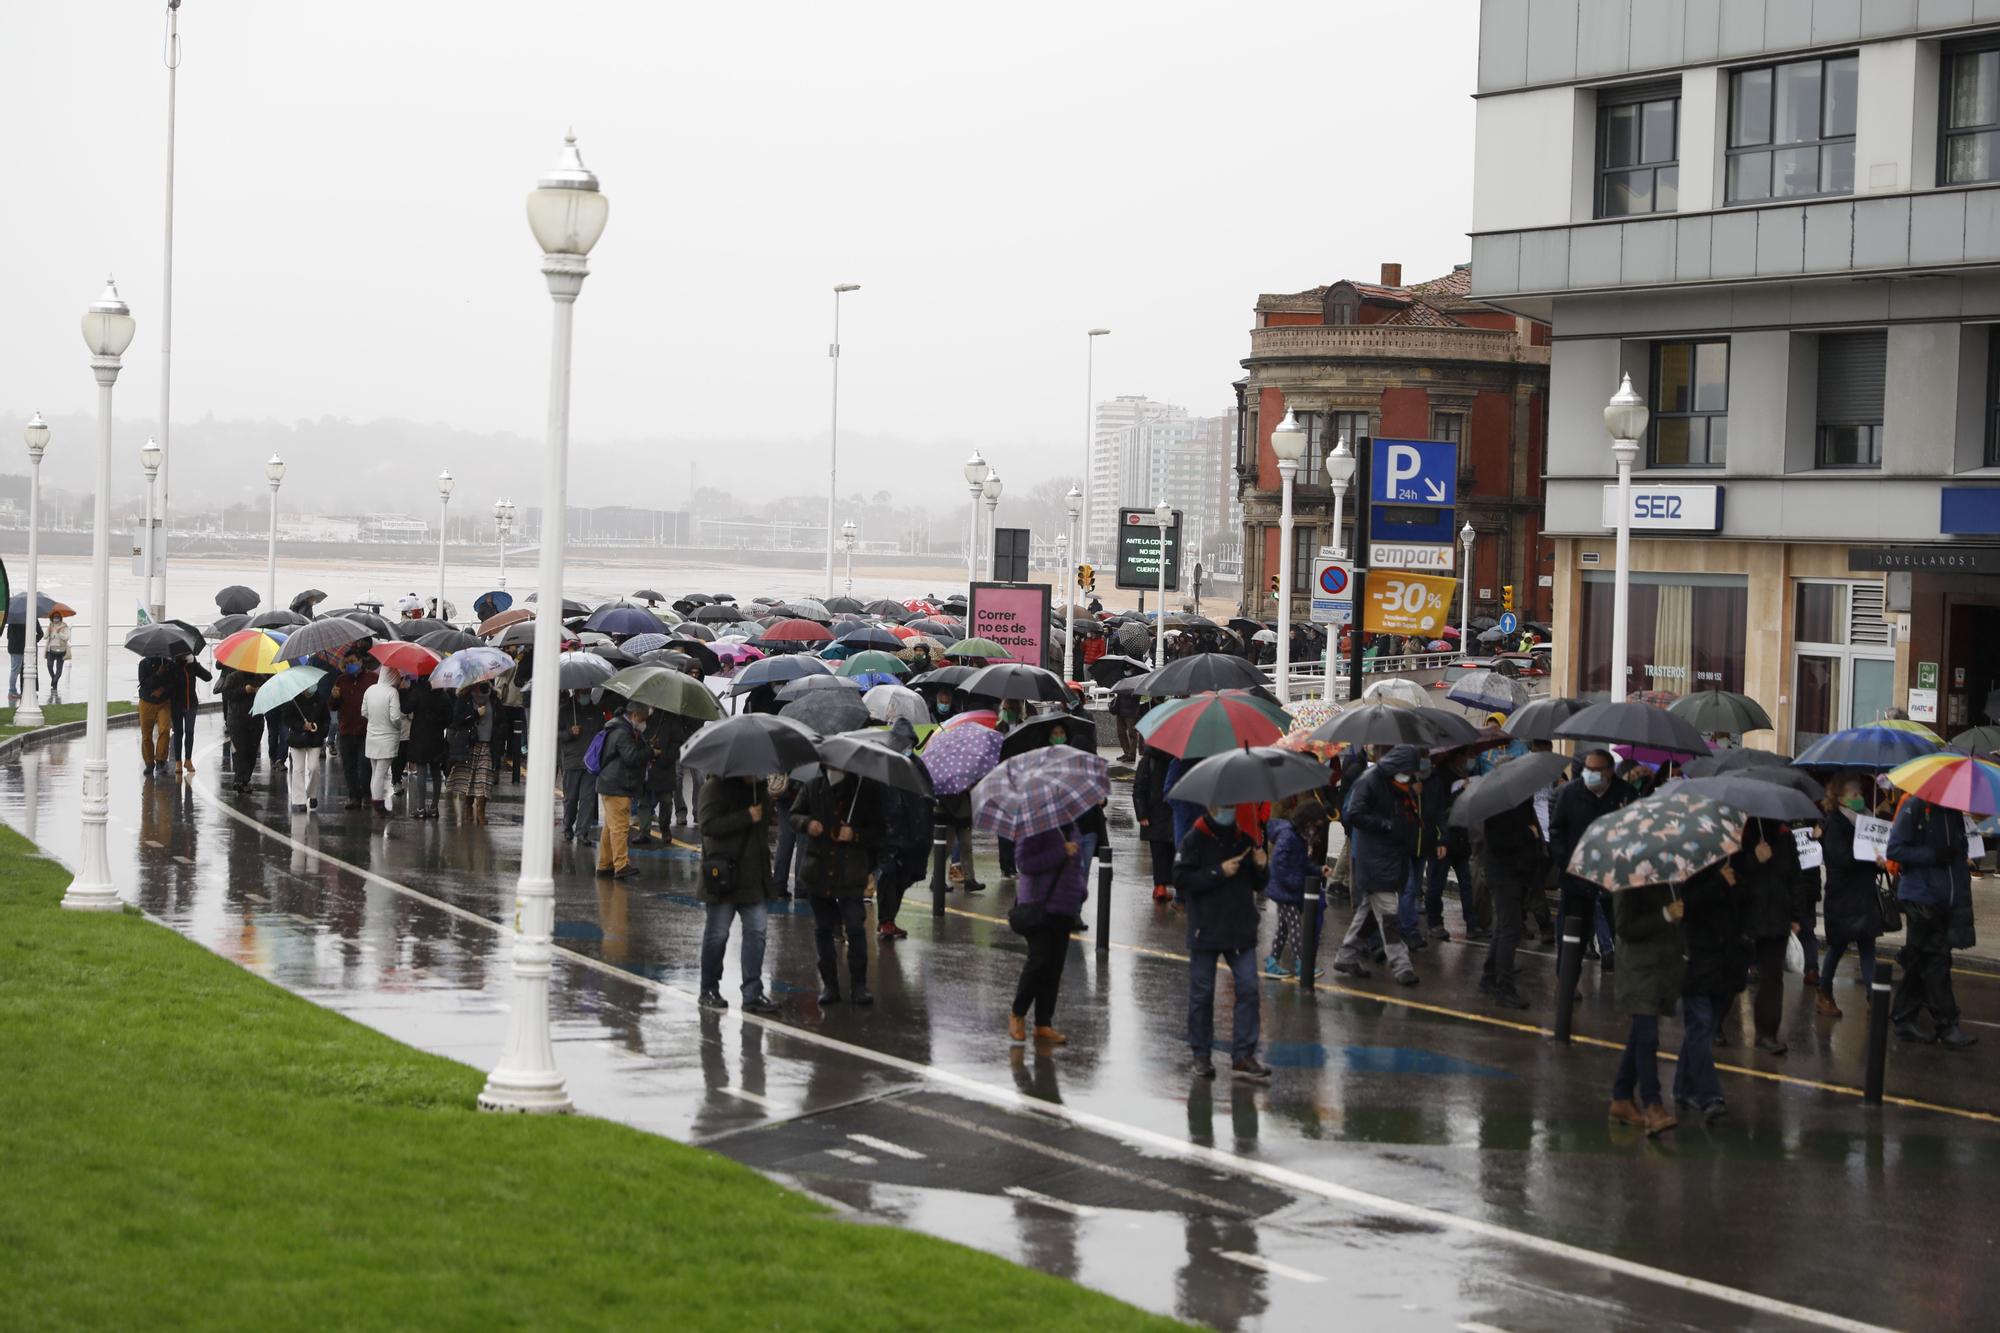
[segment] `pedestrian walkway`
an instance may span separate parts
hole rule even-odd
[[[1492,1016],[1474,998],[1478,951],[1451,943],[1420,954],[1421,993],[1329,986],[1314,1001],[1274,979],[1264,994],[1271,1086],[1192,1082],[1182,1074],[1186,982],[1177,921],[1121,873],[1108,955],[1084,935],[1072,955],[1059,1019],[1073,1043],[1056,1054],[1009,1047],[1002,1022],[1021,956],[998,893],[953,901],[953,914],[933,922],[915,897],[902,915],[910,940],[877,947],[874,1010],[819,1010],[808,915],[777,913],[766,966],[785,1012],[773,1021],[697,1010],[692,858],[670,850],[640,854],[641,878],[615,884],[589,875],[589,849],[559,849],[554,1025],[558,1060],[581,1110],[712,1147],[872,1216],[944,1235],[1213,1327],[1301,1327],[1362,1310],[1413,1326],[1582,1327],[1788,1322],[1825,1326],[1970,1324],[2000,1293],[1984,1262],[1956,1262],[1940,1284],[1935,1237],[1989,1234],[1986,1178],[2000,1163],[2000,1053],[1892,1052],[1891,1091],[1942,1110],[1860,1105],[1860,994],[1838,1024],[1789,1004],[1790,1057],[1725,1077],[1732,1121],[1651,1142],[1605,1125],[1603,1108],[1614,1057],[1591,1043],[1563,1050],[1535,1031],[1548,1014]],[[237,801],[214,794],[214,725],[205,722],[195,784],[141,783],[114,732],[113,874],[128,898],[155,917],[280,984],[421,1048],[491,1068],[504,1033],[520,789],[503,785],[484,830],[334,811],[297,819],[267,790]],[[0,765],[0,815],[62,858],[75,848],[81,744],[61,742]],[[1591,975],[1578,1031],[1608,1042],[1623,1029]],[[1970,977],[1961,995],[1972,1020],[2000,1024],[2000,983]],[[1136,865],[1128,811],[1113,806],[1116,857]],[[1547,997],[1547,960],[1530,958],[1535,995]],[[1852,1282],[1853,1256],[1870,1255],[1870,1282]],[[735,994],[733,950],[723,992]]]

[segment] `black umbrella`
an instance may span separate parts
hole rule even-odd
[[[707,624],[717,624],[730,623],[743,619],[743,613],[736,605],[724,603],[712,603],[698,607],[691,618],[696,622]]]
[[[1817,822],[1824,814],[1815,803],[1801,792],[1775,783],[1757,781],[1746,774],[1740,775],[1679,779],[1665,784],[1660,790],[1661,796],[1683,791],[1711,798],[1750,816],[1795,824]]]
[[[1098,737],[1095,723],[1085,717],[1064,713],[1045,715],[1030,719],[1013,728],[1004,738],[1000,754],[1003,759],[1052,744],[1052,733],[1059,728],[1065,732],[1065,745],[1095,753],[1098,748]]]
[[[309,588],[294,596],[288,604],[290,610],[303,618],[310,616],[315,608],[327,598],[327,592],[314,588]]]
[[[860,600],[849,596],[836,596],[824,600],[823,604],[827,610],[840,614],[850,615],[866,613],[866,606]]]
[[[1125,678],[1146,673],[1150,669],[1145,663],[1131,657],[1117,654],[1106,654],[1088,664],[1087,672],[1091,679],[1100,685],[1109,688]]]
[[[1111,641],[1123,654],[1145,654],[1154,644],[1154,634],[1151,626],[1141,623],[1127,623],[1119,626],[1111,636]]]
[[[446,656],[463,649],[484,645],[484,640],[466,631],[446,627],[426,635],[416,641],[419,645]]]
[[[869,614],[893,621],[899,624],[911,619],[910,611],[895,601],[888,599],[878,599],[867,603],[859,609]],[[827,602],[828,609],[836,609],[831,602]]]
[[[1745,748],[1733,748],[1721,750],[1695,759],[1685,766],[1684,772],[1687,777],[1706,777],[1771,767],[1788,766],[1791,757],[1769,751]]]
[[[1357,745],[1386,745],[1409,744],[1428,747],[1438,742],[1437,730],[1430,718],[1413,708],[1376,704],[1362,704],[1347,709],[1312,731],[1312,739],[1324,742]]]
[[[268,610],[251,618],[247,623],[247,628],[272,629],[285,630],[308,623],[307,618],[298,612],[289,610]]]
[[[231,585],[218,592],[214,599],[219,611],[225,615],[246,613],[254,609],[261,601],[261,595],[249,588],[242,585]]]
[[[706,641],[681,636],[677,632],[666,644],[668,650],[681,654],[700,664],[704,672],[711,674],[719,672],[722,668],[722,661]]]
[[[848,689],[820,689],[783,705],[780,715],[797,721],[823,736],[866,728],[872,722],[859,691]]]
[[[1448,823],[1456,826],[1472,828],[1495,816],[1522,805],[1561,778],[1575,761],[1565,756],[1542,752],[1522,755],[1502,762],[1490,772],[1472,779],[1451,804]]]
[[[779,688],[776,696],[781,703],[788,703],[818,691],[845,691],[859,697],[863,692],[863,688],[858,680],[826,674],[808,674],[788,681]]]
[[[372,638],[389,639],[396,637],[393,628],[387,620],[378,614],[356,607],[346,607],[325,612],[321,618],[344,618],[364,627]]]
[[[533,619],[509,625],[490,641],[492,646],[501,647],[533,645],[537,624]]]
[[[1427,706],[1419,706],[1409,710],[1422,716],[1431,723],[1436,738],[1431,743],[1433,747],[1448,746],[1453,747],[1477,743],[1480,738],[1479,729],[1463,715],[1446,710]]]
[[[297,662],[323,654],[339,654],[358,641],[371,637],[366,627],[344,617],[325,617],[300,627],[289,634],[279,651],[279,660]]]
[[[1311,756],[1273,747],[1248,747],[1214,754],[1192,765],[1166,793],[1171,799],[1209,806],[1228,806],[1275,801],[1329,784],[1330,776],[1327,766]]]
[[[676,640],[691,640],[705,642],[714,642],[715,632],[710,626],[702,624],[697,621],[689,620],[673,627],[672,633]]]
[[[960,627],[935,618],[926,617],[908,621],[906,627],[939,640],[948,645],[962,639],[964,635]]]
[[[1691,693],[1669,705],[1668,711],[1687,720],[1703,734],[1726,733],[1736,735],[1749,731],[1773,729],[1773,723],[1765,709],[1753,699],[1741,693],[1719,690],[1704,690]]]
[[[1556,739],[1556,728],[1586,706],[1581,700],[1565,697],[1546,697],[1531,700],[1512,713],[1504,725],[1504,730],[1517,739],[1529,741],[1552,741]]]
[[[1240,657],[1222,653],[1198,653],[1171,661],[1153,673],[1147,694],[1165,697],[1184,697],[1207,691],[1270,685],[1269,678],[1259,669]]]
[[[190,635],[187,630],[173,622],[157,622],[137,627],[124,638],[124,646],[143,658],[165,658],[191,655],[202,650],[204,642],[199,629]]]
[[[238,613],[219,617],[214,623],[205,628],[203,632],[204,638],[212,642],[218,641],[247,627],[250,617],[246,614]]]
[[[1047,669],[1022,663],[1000,662],[980,668],[966,678],[960,688],[969,693],[1001,700],[1069,702],[1071,695],[1065,683]]]
[[[1125,677],[1110,687],[1113,694],[1129,694],[1150,695],[1152,692],[1150,687],[1153,675],[1150,671],[1138,675]]]
[[[826,736],[817,746],[820,765],[843,770],[860,777],[914,793],[927,798],[933,795],[932,783],[927,770],[908,754],[884,745],[885,733],[866,732]]]
[[[680,763],[690,769],[720,777],[749,777],[783,774],[817,759],[815,732],[791,718],[772,714],[744,714],[706,723],[689,738],[681,752]]]
[[[401,620],[394,624],[394,633],[397,638],[407,641],[420,641],[427,635],[452,628],[444,622],[433,618],[426,617]]]
[[[636,599],[646,602],[650,607],[669,600],[663,593],[650,589],[636,590],[632,595]]]
[[[685,672],[697,666],[694,659],[684,653],[669,650],[664,648],[652,650],[642,653],[635,659],[616,647],[600,647],[589,650],[609,661],[619,664],[635,661],[641,664],[665,666]]]
[[[1596,704],[1582,709],[1554,729],[1554,738],[1591,740],[1625,744],[1691,755],[1709,754],[1710,747],[1693,725],[1677,715],[1644,703],[1629,700],[1624,702]]]
[[[910,678],[905,682],[909,687],[920,692],[936,690],[942,688],[960,689],[967,678],[984,668],[953,664],[930,670]]]
[[[581,602],[565,597],[562,601],[561,615],[564,618],[589,616],[592,608]],[[535,603],[537,599],[537,594],[531,592],[525,600],[529,603]]]
[[[1816,803],[1824,799],[1826,794],[1824,786],[1806,770],[1788,765],[1775,766],[1760,766],[1736,771],[1727,775],[1736,779],[1769,783],[1789,788],[1805,796]],[[1703,776],[1689,773],[1689,777]]]

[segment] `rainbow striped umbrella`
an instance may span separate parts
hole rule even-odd
[[[214,657],[217,665],[248,673],[268,675],[286,670],[289,664],[278,659],[283,638],[259,629],[243,629],[228,636],[215,646]]]
[[[1138,729],[1148,746],[1182,758],[1195,759],[1242,747],[1271,745],[1284,735],[1291,719],[1283,709],[1247,691],[1216,691],[1163,702],[1139,720]]]
[[[1887,776],[1892,785],[1934,805],[1982,816],[2000,814],[2000,764],[1970,755],[1949,752],[1928,755],[1909,761],[1890,771]]]

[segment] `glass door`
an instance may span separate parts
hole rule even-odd
[[[1857,656],[1852,659],[1851,690],[1849,701],[1849,725],[1865,724],[1879,719],[1893,705],[1894,687],[1894,659],[1865,658]]]
[[[1793,754],[1799,753],[1815,741],[1843,727],[1842,706],[1845,701],[1842,696],[1843,655],[1800,652],[1795,658]]]

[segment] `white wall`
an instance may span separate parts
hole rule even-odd
[[[1934,74],[1930,80],[1931,98],[1920,109],[1917,99],[1919,42],[1912,40],[1866,43],[1859,48],[1859,98],[1856,141],[1855,193],[1860,194],[1914,189],[1915,141],[1918,122],[1935,120],[1938,106]]]
[[[1587,89],[1557,88],[1502,95],[1478,100],[1476,107],[1473,232],[1565,225],[1579,219],[1574,216],[1579,180],[1588,218],[1589,145],[1594,135],[1594,95]],[[1582,161],[1577,159],[1578,143],[1585,145]],[[1591,128],[1579,130],[1579,120]]]
[[[1724,139],[1727,122],[1727,80],[1717,68],[1688,69],[1682,75],[1679,139],[1679,212],[1712,210],[1723,197]]]

